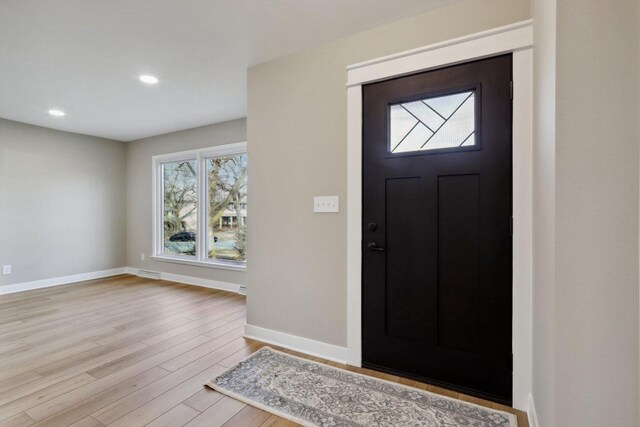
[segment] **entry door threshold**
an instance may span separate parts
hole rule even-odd
[[[465,394],[471,396],[512,407],[512,399],[504,399],[504,398],[483,392],[452,384],[403,372],[369,363],[365,362],[362,362],[362,367],[389,374],[394,375],[427,384],[443,388],[452,391]]]

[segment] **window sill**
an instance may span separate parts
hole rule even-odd
[[[228,262],[220,261],[201,261],[194,259],[183,257],[160,255],[155,255],[150,258],[157,261],[168,262],[210,268],[220,269],[243,272],[246,271],[246,263],[237,263],[232,261]]]

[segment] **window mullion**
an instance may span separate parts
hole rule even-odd
[[[157,160],[154,164],[154,181],[155,185],[154,216],[154,245],[153,252],[156,256],[162,254],[162,245],[164,237],[163,224],[163,213],[164,205],[163,200],[164,192],[164,188],[162,176],[162,163]]]
[[[198,177],[197,207],[198,213],[198,221],[197,240],[198,244],[197,257],[198,261],[203,261],[207,259],[207,237],[208,233],[207,220],[207,190],[206,161],[204,157],[201,153],[198,153],[197,157],[198,171],[197,169]]]

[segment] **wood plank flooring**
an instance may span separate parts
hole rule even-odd
[[[114,426],[126,427],[225,426],[292,426],[296,424],[202,387],[204,383],[264,345],[242,337],[245,320],[245,298],[239,295],[169,282],[123,275],[110,278],[8,295],[0,297],[0,427],[53,426],[91,427]],[[287,351],[303,357],[517,414],[520,427],[528,427],[525,414],[507,407],[421,383],[365,369],[350,367]]]

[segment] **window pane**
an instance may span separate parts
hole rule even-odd
[[[208,257],[212,259],[242,262],[246,260],[247,172],[247,154],[237,154],[239,155],[226,156],[207,159],[208,187],[208,210]]]
[[[196,256],[197,211],[196,207],[197,199],[197,168],[195,160],[186,161],[166,163],[162,164],[163,184],[163,211],[164,233],[163,237],[165,254]]]
[[[390,135],[389,148],[392,153],[397,153],[472,146],[476,144],[475,125],[475,91],[469,91],[461,93],[429,98],[390,106]]]

